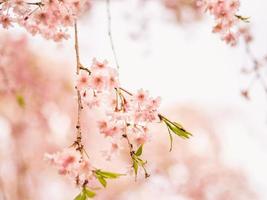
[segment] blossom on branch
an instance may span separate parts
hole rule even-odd
[[[184,129],[180,124],[171,121],[159,113],[158,111],[161,99],[158,97],[154,98],[150,96],[148,91],[141,89],[134,93],[128,91],[121,87],[117,70],[109,66],[106,60],[102,62],[94,58],[90,68],[80,67],[81,71],[78,76],[77,87],[81,89],[82,95],[82,102],[86,104],[90,109],[95,108],[103,111],[103,117],[97,121],[99,132],[106,137],[111,139],[112,145],[117,150],[123,141],[126,141],[129,147],[130,154],[133,164],[132,166],[137,176],[138,166],[143,168],[145,172],[145,177],[149,176],[145,168],[146,161],[143,161],[140,157],[142,154],[144,144],[149,141],[149,124],[156,122],[161,122],[165,124],[169,131],[171,142],[172,144],[172,137],[171,132],[183,138],[188,138],[192,135]],[[110,153],[117,152],[112,150],[107,155],[108,159],[112,158]]]
[[[29,32],[33,35],[39,34],[48,39],[52,39],[55,41],[60,41],[69,37],[68,28],[73,26],[76,19],[91,7],[91,0],[42,0],[38,1],[16,0],[4,0],[0,2],[0,23],[4,28],[8,28],[16,24],[25,28]]]
[[[217,33],[221,35],[221,39],[231,46],[236,46],[238,42],[240,35],[239,31],[240,21],[247,22],[249,18],[238,15],[238,13],[240,6],[240,1],[238,0],[197,0],[196,3],[204,12],[208,12],[213,16],[215,20],[215,24],[213,28],[213,33]]]

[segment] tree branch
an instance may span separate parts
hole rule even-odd
[[[80,91],[76,85],[75,89],[76,89],[78,109],[77,107],[77,121],[76,125],[77,133],[77,137],[75,142],[78,146],[80,152],[82,152],[83,148],[82,144],[81,143],[82,138],[81,123],[81,113],[83,108],[81,99],[81,95]],[[75,46],[76,64],[76,75],[79,75],[80,69],[82,66],[80,62],[79,50],[78,37],[78,31],[77,24],[76,20],[74,24],[75,42]]]

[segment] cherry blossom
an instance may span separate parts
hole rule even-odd
[[[81,90],[85,90],[89,85],[89,78],[87,72],[83,71],[81,71],[77,80],[77,87]]]
[[[238,42],[240,35],[239,31],[240,21],[248,22],[248,18],[246,17],[242,17],[241,15],[237,15],[240,7],[240,1],[238,0],[197,0],[196,2],[197,6],[203,10],[204,12],[208,12],[213,16],[215,20],[215,24],[213,28],[213,32],[221,35],[221,39],[231,46],[236,46]]]
[[[145,143],[147,136],[147,124],[159,120],[157,110],[160,103],[160,97],[155,98],[149,97],[149,92],[142,89],[138,90],[136,94],[132,94],[120,88],[118,73],[116,69],[108,66],[108,62],[106,60],[102,62],[97,60],[94,57],[91,67],[86,70],[83,70],[79,75],[77,86],[79,89],[83,83],[83,89],[87,88],[82,98],[85,103],[91,100],[88,107],[92,108],[94,106],[98,107],[104,110],[107,119],[99,120],[98,124],[100,133],[107,137],[112,137],[118,135],[122,135],[126,132],[136,135],[134,141],[139,141],[138,144]],[[106,104],[107,99],[110,99],[110,104]],[[94,99],[98,99],[97,103]],[[139,132],[142,134],[137,134]],[[97,97],[101,96],[101,98]]]
[[[78,185],[82,185],[83,183],[93,179],[93,174],[92,172],[93,168],[92,166],[87,159],[83,158],[79,152],[72,148],[67,148],[69,149],[64,149],[63,151],[54,153],[55,154],[45,154],[45,160],[47,160],[50,164],[55,166],[58,170],[58,173],[62,175],[67,175],[71,178],[76,180],[76,184]]]
[[[140,88],[136,93],[132,93],[121,87],[117,69],[110,67],[106,60],[100,61],[94,58],[90,67],[89,68],[81,67],[81,71],[78,75],[77,88],[82,90],[81,101],[88,106],[89,109],[97,109],[104,114],[97,121],[99,133],[110,140],[112,145],[111,149],[107,151],[103,151],[103,155],[109,160],[111,159],[113,153],[117,153],[117,149],[122,148],[123,140],[128,144],[129,152],[132,162],[132,166],[131,166],[137,177],[138,166],[144,170],[145,178],[150,177],[145,167],[146,161],[143,161],[140,156],[142,155],[143,147],[150,139],[149,130],[149,124],[156,122],[163,122],[168,128],[171,139],[171,132],[183,138],[188,138],[191,134],[184,130],[182,126],[175,122],[169,120],[160,114],[158,111],[160,104],[161,98],[159,97],[154,98],[150,96],[148,91]]]
[[[57,0],[43,0],[39,1],[29,2],[25,0],[5,0],[0,3],[0,23],[4,28],[8,28],[16,24],[25,28],[29,32],[33,35],[37,34],[41,34],[44,38],[48,39],[52,39],[57,42],[69,38],[68,28],[73,26],[76,19],[91,7],[91,0],[69,0],[65,1]]]

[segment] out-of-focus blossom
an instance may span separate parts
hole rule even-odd
[[[45,154],[45,158],[50,164],[55,166],[58,170],[58,173],[62,175],[66,175],[75,180],[77,185],[81,185],[87,180],[92,180],[93,178],[93,174],[92,172],[93,168],[87,159],[83,158],[80,153],[76,150],[72,148],[67,148],[69,149],[64,149],[63,151],[54,153],[55,154]]]
[[[236,46],[238,42],[238,40],[240,36],[239,28],[240,24],[240,21],[247,22],[248,18],[242,16],[238,14],[238,13],[240,6],[240,1],[238,0],[197,0],[196,2],[197,6],[205,12],[208,12],[214,17],[215,21],[215,25],[213,28],[213,32],[216,33],[220,34],[223,41],[232,46]]]
[[[174,12],[178,21],[182,23],[186,23],[194,21],[197,21],[201,19],[203,14],[197,5],[195,0],[161,0],[166,7],[167,8]]]
[[[0,108],[0,115],[1,121],[5,120],[10,128],[8,135],[10,139],[10,148],[0,149],[6,157],[0,157],[1,162],[0,171],[0,177],[9,177],[1,180],[4,189],[4,193],[8,199],[31,199],[32,196],[39,196],[38,189],[33,189],[30,184],[34,184],[35,188],[41,187],[45,180],[40,179],[39,173],[44,169],[43,155],[45,152],[57,149],[59,144],[65,144],[70,127],[69,123],[72,119],[73,108],[72,101],[71,76],[68,75],[68,69],[66,64],[64,76],[60,71],[61,62],[45,58],[45,54],[40,55],[37,51],[30,47],[26,37],[15,38],[1,33],[0,38],[0,97],[1,101]],[[66,124],[60,131],[55,127],[55,123],[62,124]],[[9,164],[13,165],[10,169]]]

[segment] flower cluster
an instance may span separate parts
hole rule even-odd
[[[48,39],[52,39],[55,41],[59,41],[63,39],[67,39],[69,37],[67,32],[68,28],[74,24],[74,20],[91,6],[90,0],[44,0],[32,2],[21,0],[0,0],[0,23],[4,28],[8,28],[14,24],[17,24],[23,27],[29,32],[33,35],[37,34],[41,34],[44,38]]]
[[[79,74],[76,87],[80,91],[82,99],[82,103],[88,105],[89,108],[96,108],[105,113],[98,123],[99,132],[106,137],[111,139],[112,147],[110,152],[106,153],[108,159],[111,159],[111,154],[117,152],[121,145],[121,141],[126,141],[129,146],[129,150],[132,161],[132,168],[137,176],[138,167],[142,167],[145,173],[145,177],[149,176],[145,168],[146,161],[143,161],[140,157],[142,154],[144,144],[148,141],[149,137],[148,132],[150,124],[154,122],[161,122],[165,124],[169,131],[171,142],[172,144],[172,137],[171,132],[183,138],[188,138],[192,135],[184,129],[180,124],[171,121],[159,113],[158,110],[160,103],[160,97],[152,98],[147,91],[140,89],[136,93],[132,93],[122,88],[120,84],[117,70],[109,66],[107,61],[100,62],[94,58],[91,67],[89,68],[80,67],[81,71]]]
[[[213,28],[213,32],[221,35],[223,41],[232,46],[233,46],[237,45],[239,37],[240,37],[240,33],[238,29],[239,21],[243,21],[247,22],[248,18],[240,16],[236,13],[239,11],[240,4],[239,0],[198,0],[197,5],[205,11],[210,13],[215,19],[215,25]]]
[[[92,172],[93,168],[89,161],[80,155],[79,151],[78,151],[73,148],[70,148],[66,149],[62,150],[64,151],[53,153],[55,154],[45,154],[45,158],[50,164],[55,166],[57,169],[59,174],[63,175],[67,175],[71,178],[76,180],[76,185],[81,186],[85,183],[90,181],[94,181],[93,173]]]
[[[101,185],[106,188],[107,183],[107,179],[116,179],[125,174],[120,174],[102,170],[94,168],[88,160],[89,157],[84,157],[84,153],[87,154],[83,148],[75,148],[79,144],[74,144],[72,147],[53,154],[45,154],[45,158],[50,164],[55,166],[58,170],[59,174],[66,175],[73,180],[75,180],[75,184],[82,189],[81,193],[76,196],[75,200],[83,200],[94,197],[96,193],[93,191]]]
[[[117,70],[108,66],[108,62],[106,61],[101,62],[94,59],[92,66],[88,69],[81,72],[78,78],[77,87],[82,91],[83,102],[91,108],[96,107],[103,109],[106,117],[98,122],[99,130],[105,137],[120,138],[123,134],[127,134],[137,146],[145,143],[148,139],[147,132],[149,123],[154,122],[158,119],[158,109],[160,102],[160,98],[154,98],[150,97],[148,91],[141,89],[135,94],[129,92],[120,87]]]

